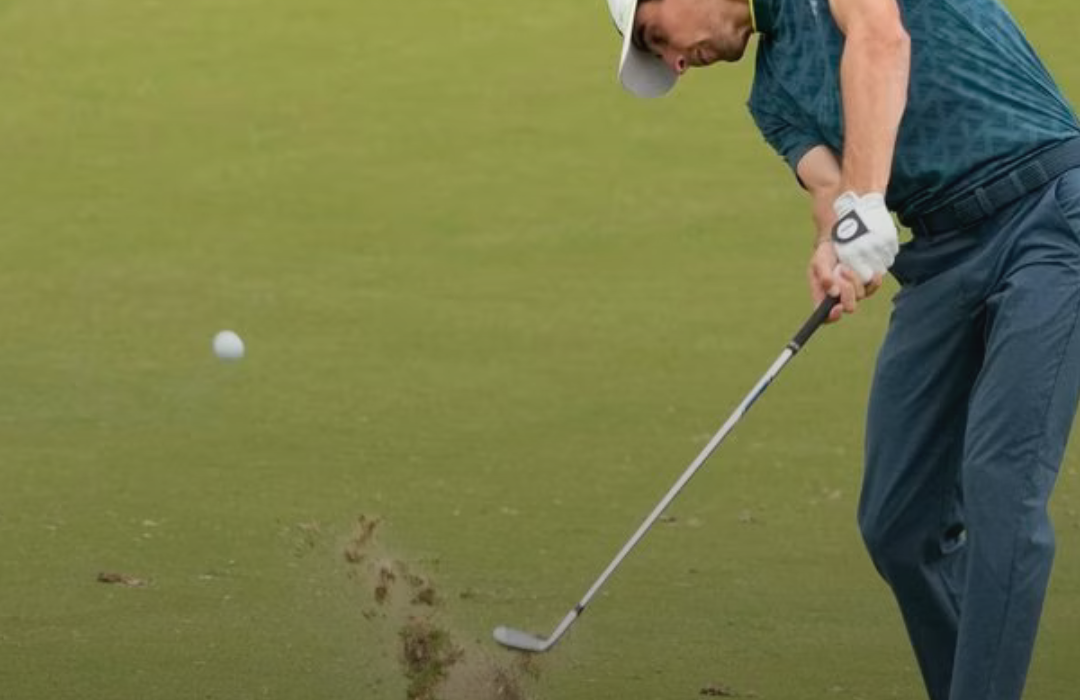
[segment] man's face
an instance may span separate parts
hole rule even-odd
[[[635,19],[633,40],[637,48],[659,57],[679,75],[692,67],[706,66],[718,61],[733,62],[739,60],[744,53],[751,34],[748,12],[738,4],[722,0],[643,0],[638,6]]]

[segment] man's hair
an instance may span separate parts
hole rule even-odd
[[[648,52],[648,48],[643,45],[641,37],[635,34],[632,40],[632,43],[639,51]],[[648,2],[660,2],[660,0],[637,0],[637,7]],[[633,33],[635,27],[631,26],[630,31]]]

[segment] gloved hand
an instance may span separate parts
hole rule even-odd
[[[885,204],[884,195],[876,192],[860,196],[850,191],[839,196],[834,202],[833,207],[838,219],[832,230],[832,238],[840,263],[852,270],[866,284],[877,274],[883,274],[892,264],[899,249],[899,238],[895,223]]]

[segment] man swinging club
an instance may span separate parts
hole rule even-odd
[[[808,267],[811,299],[841,298],[830,319],[835,321],[877,290],[888,271],[901,283],[874,373],[866,425],[865,471],[857,519],[873,563],[895,594],[931,700],[1020,700],[1023,691],[1053,560],[1054,538],[1047,508],[1080,395],[1080,132],[1076,115],[1008,12],[997,0],[608,0],[613,19],[624,39],[618,74],[625,88],[643,97],[664,95],[689,68],[740,60],[753,34],[759,35],[749,109],[765,140],[785,159],[812,200],[815,239]],[[913,232],[912,240],[900,247],[892,212]]]

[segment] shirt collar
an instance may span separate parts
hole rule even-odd
[[[755,33],[768,34],[775,29],[776,21],[776,14],[779,8],[777,6],[781,4],[781,0],[749,0],[752,28]]]

